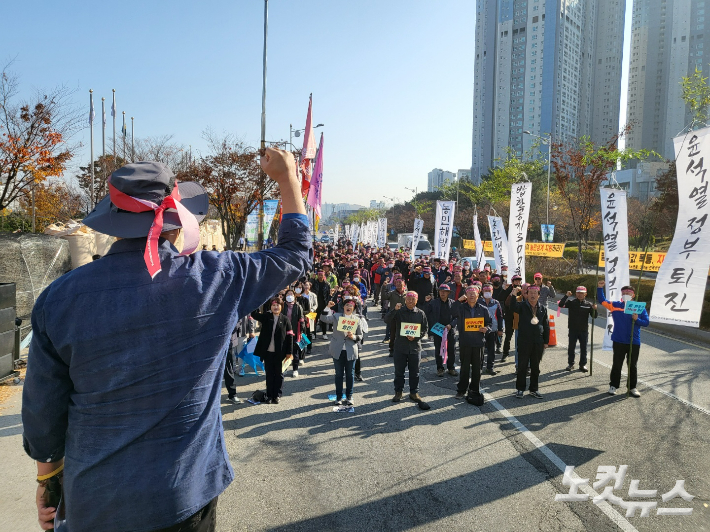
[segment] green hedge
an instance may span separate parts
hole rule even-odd
[[[586,264],[594,265],[598,262],[598,258],[599,252],[597,247],[592,248],[583,248],[582,253],[583,263]],[[577,258],[578,250],[578,246],[565,246],[565,249],[563,253],[564,258],[571,260],[576,262]]]

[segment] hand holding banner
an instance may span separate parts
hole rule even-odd
[[[431,333],[439,336],[442,337],[444,336],[445,326],[442,324],[437,322],[437,323],[433,325],[431,329]]]
[[[342,316],[338,318],[336,330],[342,332],[346,333],[346,334],[350,332],[355,333],[359,322],[359,318],[352,316],[350,317],[346,316]]]
[[[641,314],[645,310],[646,306],[646,302],[632,301],[625,302],[624,313],[627,314]]]
[[[400,335],[407,337],[420,337],[420,330],[421,326],[420,324],[406,323],[402,322],[401,324]]]

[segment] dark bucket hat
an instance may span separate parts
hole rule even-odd
[[[118,191],[135,199],[148,201],[160,205],[166,197],[170,195],[174,182],[174,174],[165,164],[157,162],[138,162],[126,165],[111,174],[109,182]],[[113,203],[110,194],[101,200],[83,221],[84,224],[98,232],[121,238],[137,238],[147,236],[155,217],[154,212],[150,210],[145,212],[130,212],[119,208]],[[209,203],[207,192],[200,184],[193,182],[179,182],[178,188],[181,204],[200,222],[207,216]],[[182,224],[175,209],[165,209],[162,231],[166,231],[181,228]]]

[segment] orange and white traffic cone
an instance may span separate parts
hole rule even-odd
[[[548,347],[554,347],[557,345],[556,332],[555,322],[554,315],[550,313],[549,318],[549,325],[550,331]]]

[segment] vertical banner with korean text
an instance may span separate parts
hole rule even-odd
[[[264,238],[267,239],[269,238],[269,234],[272,223],[278,209],[279,200],[264,200],[264,209],[263,230]]]
[[[334,244],[337,244],[339,239],[339,224],[336,223],[334,229]]]
[[[476,268],[482,269],[485,258],[485,254],[482,242],[478,225],[478,217],[475,213],[473,217],[474,237],[476,247],[475,254],[477,263]]]
[[[493,247],[494,257],[498,273],[499,272],[503,272],[503,268],[508,268],[508,251],[509,249],[507,236],[501,217],[494,217],[489,215],[488,218]],[[511,283],[510,278],[508,278],[508,283]]]
[[[605,256],[606,260],[605,269],[605,296],[608,301],[617,301],[621,299],[621,287],[630,284],[629,265],[627,206],[627,197],[625,191],[608,188],[600,188],[602,224]],[[613,330],[613,319],[610,312],[607,318],[606,330],[603,340],[603,350],[611,350],[613,345],[611,338]]]
[[[509,256],[510,275],[520,275],[525,283],[525,248],[531,199],[531,195],[532,183],[528,182],[512,184],[511,195],[509,224],[508,228]]]
[[[379,218],[378,221],[377,244],[377,247],[382,248],[386,246],[387,240],[387,218]]]
[[[413,234],[411,248],[411,260],[414,261],[415,259],[415,252],[421,239],[423,230],[423,219],[417,218],[414,222]]]
[[[352,224],[350,227],[351,235],[351,241],[353,245],[353,248],[356,248],[358,242],[359,236],[359,228],[360,226],[356,224]]]
[[[452,239],[455,201],[437,201],[435,224],[435,257],[448,261],[451,242]]]
[[[707,231],[703,229],[710,213],[710,205],[708,201],[708,187],[710,176],[706,176],[707,170],[704,166],[704,157],[707,155],[710,163],[710,128],[703,128],[674,138],[679,206],[676,228],[671,244],[657,275],[651,307],[650,317],[651,321],[694,327],[699,327],[710,260],[710,225]]]

